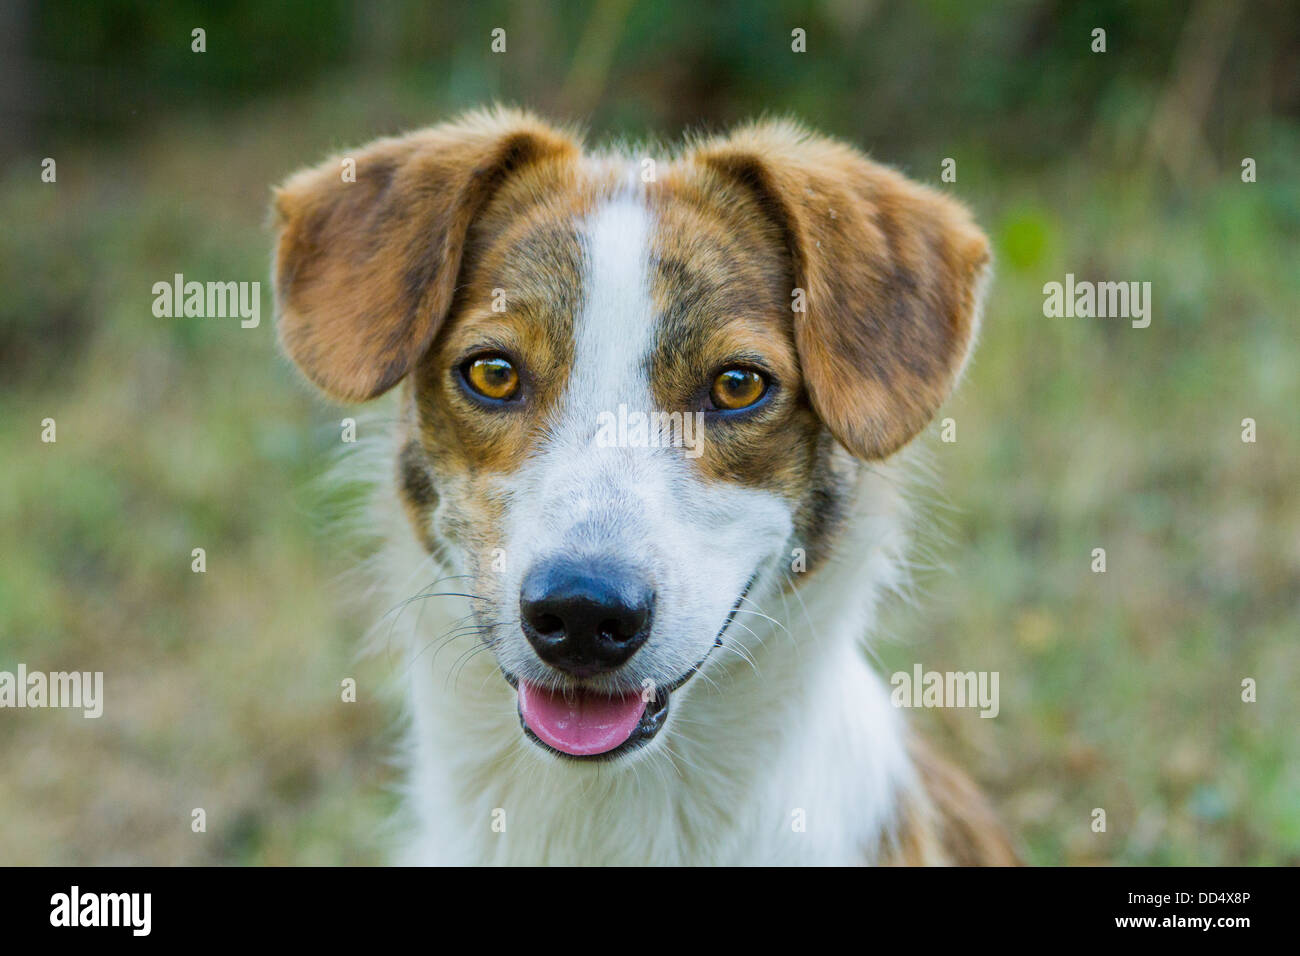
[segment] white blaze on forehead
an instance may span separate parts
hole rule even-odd
[[[566,397],[566,419],[574,415],[594,431],[597,414],[602,411],[616,412],[619,403],[626,403],[630,410],[649,411],[652,403],[644,362],[653,344],[655,314],[649,284],[651,216],[638,194],[623,195],[606,202],[589,217],[584,232],[587,265],[584,280],[585,306],[575,325],[575,356]]]
[[[651,530],[643,523],[646,515],[666,509],[673,481],[683,473],[676,456],[654,449],[603,444],[598,439],[602,422],[625,406],[627,414],[654,412],[647,362],[654,341],[656,316],[648,276],[653,218],[638,190],[628,188],[596,208],[579,226],[584,248],[583,309],[575,320],[573,362],[561,401],[548,428],[539,454],[512,479],[518,530],[540,554],[585,546],[592,551],[628,549],[633,541],[645,541]]]
[[[637,537],[636,524],[654,501],[663,501],[678,467],[671,458],[648,449],[606,446],[597,441],[603,416],[618,416],[621,404],[629,414],[654,411],[646,360],[654,342],[655,313],[648,275],[653,219],[638,191],[630,188],[602,203],[579,225],[584,252],[582,312],[574,318],[574,356],[562,398],[549,425],[537,456],[511,480],[519,533],[541,552],[574,547],[571,530],[583,517],[594,520],[593,529],[609,537],[606,547],[622,547],[616,536]]]

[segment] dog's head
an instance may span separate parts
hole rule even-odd
[[[927,425],[963,368],[974,335],[988,244],[961,206],[840,144],[780,123],[761,123],[696,145],[657,167],[638,158],[585,155],[576,139],[525,114],[497,110],[370,146],[354,154],[355,177],[338,158],[294,176],[277,193],[276,287],[283,347],[310,379],[338,400],[365,401],[406,380],[398,485],[420,541],[465,578],[482,634],[517,693],[525,734],[553,750],[573,757],[620,756],[651,740],[664,724],[670,696],[724,640],[753,588],[782,586],[792,550],[802,548],[811,572],[830,548],[859,464],[891,456]]]

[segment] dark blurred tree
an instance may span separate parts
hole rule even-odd
[[[38,4],[10,0],[0,21],[5,93],[0,102],[8,145],[31,148],[35,138],[122,135],[164,112],[216,110],[353,76],[431,92],[429,117],[496,96],[588,122],[600,130],[675,134],[683,126],[719,126],[759,112],[795,113],[812,124],[899,153],[944,139],[987,143],[1004,164],[1034,164],[1101,140],[1161,164],[1185,176],[1265,116],[1300,116],[1300,7],[1293,0],[1156,2],[1039,0],[881,2],[774,0],[717,3],[610,0],[560,4],[531,0],[431,4],[313,0],[150,3],[146,0],[46,0]],[[508,30],[508,54],[491,54],[488,35],[495,26]],[[206,29],[207,54],[190,52],[191,29]],[[806,31],[807,53],[791,51],[791,30]],[[1091,52],[1091,33],[1106,30],[1107,52]]]

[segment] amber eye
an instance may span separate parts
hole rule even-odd
[[[513,365],[503,356],[484,356],[470,361],[464,368],[462,373],[466,382],[471,389],[483,397],[499,401],[506,401],[515,397],[519,390],[519,376]]]
[[[714,380],[710,394],[713,405],[720,410],[739,410],[752,406],[764,396],[768,386],[767,379],[760,373],[751,369],[735,367],[723,370]]]

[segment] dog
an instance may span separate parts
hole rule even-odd
[[[835,141],[781,120],[755,122],[718,137],[697,137],[664,158],[629,150],[587,151],[579,135],[516,109],[493,108],[369,146],[292,175],[275,193],[276,252],[273,267],[280,345],[307,378],[337,402],[364,402],[400,385],[389,497],[404,527],[390,535],[389,582],[432,578],[405,630],[410,736],[409,815],[395,861],[444,864],[1009,864],[1016,854],[979,791],[911,732],[863,653],[880,597],[904,583],[909,524],[907,447],[932,419],[962,373],[975,338],[991,259],[987,241],[962,205]]]

